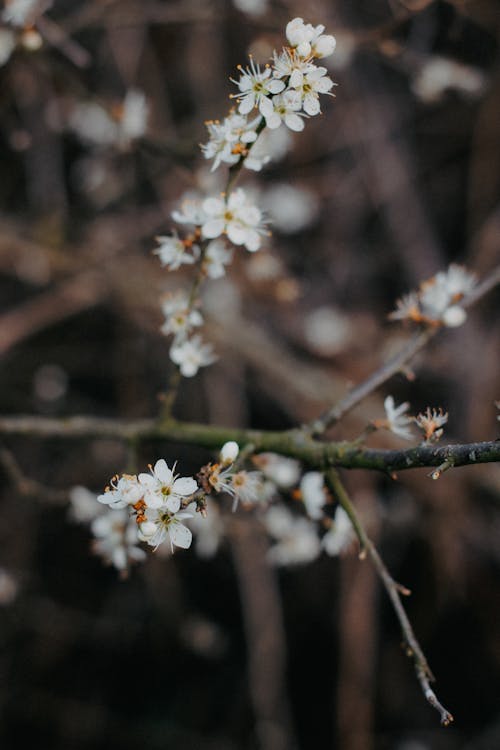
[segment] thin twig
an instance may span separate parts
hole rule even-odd
[[[449,711],[443,707],[430,686],[430,682],[435,679],[431,671],[426,658],[416,637],[410,622],[402,604],[400,595],[402,588],[392,577],[374,545],[369,538],[357,513],[336,471],[331,469],[325,473],[326,481],[330,489],[350,519],[359,541],[363,553],[369,557],[377,572],[387,592],[399,622],[407,648],[407,654],[413,658],[414,665],[416,674],[425,697],[430,704],[437,710],[440,715],[442,725],[447,726],[453,721],[453,717]]]

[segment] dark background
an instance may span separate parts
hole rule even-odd
[[[261,62],[284,43],[284,27],[295,15],[325,26],[339,41],[328,68],[337,85],[335,99],[322,97],[323,115],[308,122],[286,157],[258,174],[245,173],[240,184],[265,189],[283,182],[308,190],[316,199],[317,218],[298,232],[275,231],[270,247],[254,258],[239,248],[227,280],[214,282],[206,337],[216,345],[219,362],[182,386],[175,415],[187,419],[279,430],[312,418],[378,366],[408,335],[402,326],[386,322],[396,298],[454,261],[485,277],[498,261],[500,156],[499,8],[497,2],[357,1],[270,2],[262,15],[244,14],[228,2],[56,2],[46,16],[62,30],[64,42],[31,53],[19,48],[0,70],[0,403],[1,412],[59,416],[81,413],[124,418],[155,416],[169,374],[168,341],[160,334],[159,294],[186,282],[189,274],[161,272],[152,251],[155,235],[171,231],[170,212],[183,192],[212,184],[197,144],[206,140],[203,121],[226,114],[232,77],[250,49]],[[437,714],[426,704],[404,651],[395,617],[371,569],[354,554],[277,572],[263,565],[266,542],[244,514],[215,558],[203,561],[191,550],[166,559],[154,554],[124,582],[89,553],[89,530],[68,521],[64,490],[80,483],[98,492],[128,461],[123,445],[107,440],[67,441],[8,438],[2,439],[0,565],[16,584],[16,593],[3,592],[0,613],[0,738],[4,749],[30,744],[64,750],[192,749],[494,750],[500,746],[500,527],[497,466],[458,468],[432,483],[425,470],[403,474],[396,480],[359,471],[345,472],[345,482],[394,576],[413,591],[406,607],[438,681],[436,691],[457,720],[449,729],[440,728]],[[413,412],[438,405],[450,413],[446,440],[466,442],[495,439],[498,434],[494,402],[498,397],[498,297],[491,293],[472,310],[463,328],[443,331],[414,364],[416,380],[398,376],[336,428],[333,438],[354,438],[368,421],[381,416],[384,395],[411,401]],[[145,137],[121,148],[88,143],[68,127],[69,114],[79,100],[96,101],[111,112],[132,86],[145,92],[151,109]],[[317,307],[333,308],[348,331],[334,351],[317,350],[303,324]],[[189,475],[211,456],[204,451],[159,444],[140,446],[141,466],[162,456]],[[20,492],[12,480],[12,459],[23,477],[40,482],[46,490]],[[279,274],[264,280],[258,271],[264,252],[280,261]],[[390,434],[371,441],[381,447],[406,447]],[[444,80],[430,95],[423,90],[424,75]],[[439,59],[458,64],[451,80]]]

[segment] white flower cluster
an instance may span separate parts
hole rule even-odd
[[[251,169],[258,170],[271,158],[265,154],[253,159],[252,148],[264,127],[274,130],[280,127],[282,123],[291,130],[298,132],[304,129],[304,119],[320,113],[319,94],[331,94],[334,83],[327,75],[327,68],[314,65],[314,59],[327,57],[333,53],[336,44],[333,36],[323,34],[325,26],[305,24],[302,18],[295,18],[286,25],[286,34],[288,45],[279,53],[274,53],[272,63],[262,68],[251,59],[247,68],[239,67],[240,75],[239,80],[230,79],[237,85],[239,92],[231,96],[238,101],[238,112],[232,110],[222,122],[208,121],[209,141],[201,147],[205,158],[214,160],[212,170],[216,169],[223,162],[232,166],[243,159],[243,165]]]
[[[236,442],[231,441],[224,444],[220,452],[219,462],[206,464],[201,470],[199,476],[202,486],[207,495],[225,493],[233,497],[233,512],[240,502],[245,505],[252,505],[265,497],[263,477],[260,471],[248,471],[237,468],[235,463],[239,453],[239,447]]]
[[[476,285],[476,276],[458,264],[451,264],[447,270],[440,272],[430,279],[422,283],[417,291],[412,292],[397,301],[397,307],[388,317],[393,320],[402,320],[406,319],[429,325],[444,325],[448,327],[456,327],[462,325],[466,319],[466,312],[463,305],[463,301]]]

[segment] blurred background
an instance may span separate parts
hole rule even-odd
[[[284,44],[284,25],[297,15],[337,36],[337,50],[325,63],[338,86],[300,135],[280,129],[273,160],[261,173],[246,172],[241,179],[273,222],[273,238],[255,256],[238,249],[228,277],[208,284],[204,301],[210,317],[205,336],[215,344],[219,362],[183,384],[174,412],[182,419],[279,430],[313,418],[377,367],[406,340],[410,332],[386,319],[398,297],[455,261],[485,277],[499,260],[500,88],[499,59],[500,13],[497,1],[283,0],[115,0],[34,2],[15,0],[3,3],[0,36],[0,406],[2,413],[65,416],[79,413],[120,418],[155,417],[171,370],[168,340],[161,335],[160,295],[186,283],[189,273],[159,271],[154,237],[172,231],[171,213],[186,192],[221,190],[225,170],[212,174],[197,145],[208,140],[203,121],[225,116],[236,70],[250,51],[261,63]],[[345,472],[344,479],[394,577],[413,590],[405,604],[438,681],[436,691],[457,722],[446,730],[422,696],[390,606],[368,563],[351,554],[278,570],[265,564],[267,541],[249,513],[235,516],[229,537],[209,560],[181,550],[173,558],[151,555],[123,581],[91,553],[89,529],[68,517],[68,489],[80,484],[97,492],[128,463],[123,444],[107,440],[66,441],[3,437],[1,442],[0,605],[0,739],[5,750],[30,742],[56,750],[133,749],[258,750],[493,750],[500,747],[500,555],[499,470],[493,465],[457,469],[432,483],[425,470],[402,473],[397,480],[361,471]],[[464,327],[443,331],[414,364],[415,380],[399,375],[346,418],[330,437],[354,439],[370,420],[383,416],[383,397],[411,401],[413,414],[432,405],[450,412],[444,440],[464,442],[497,438],[499,295],[492,293],[471,310]],[[159,443],[140,446],[140,467],[163,456],[186,476],[212,457],[206,451]],[[376,435],[370,444],[388,448],[407,447],[397,436]]]

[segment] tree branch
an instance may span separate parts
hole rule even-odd
[[[443,707],[430,686],[430,681],[435,681],[426,658],[414,633],[413,629],[401,601],[401,593],[407,594],[411,593],[393,579],[374,545],[369,538],[365,531],[361,521],[336,471],[331,469],[325,473],[325,478],[329,488],[349,517],[356,533],[363,553],[369,557],[377,572],[388,594],[400,625],[407,648],[407,654],[413,658],[416,674],[425,697],[430,704],[439,712],[442,726],[447,726],[453,721],[453,717],[449,711]]]
[[[500,461],[500,441],[494,441],[440,446],[424,444],[404,450],[390,450],[370,449],[351,442],[321,442],[304,435],[300,429],[277,432],[230,428],[171,420],[164,422],[149,420],[127,421],[83,416],[58,419],[32,416],[9,416],[0,418],[0,434],[7,436],[22,436],[63,439],[102,438],[124,441],[162,441],[202,447],[217,450],[227,441],[234,440],[242,447],[252,442],[255,453],[270,451],[300,460],[310,467],[321,469],[336,467],[379,470],[389,472],[428,467],[455,467]]]

